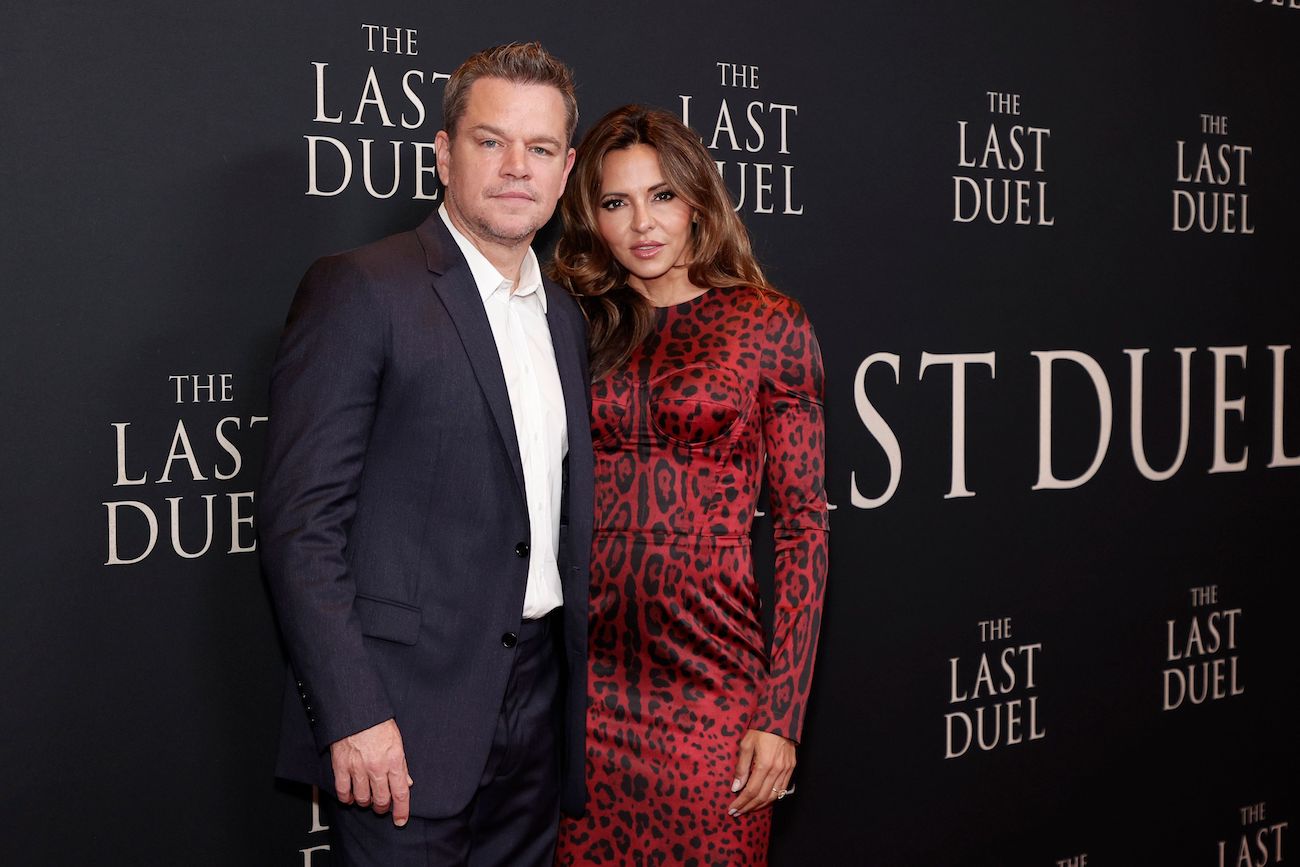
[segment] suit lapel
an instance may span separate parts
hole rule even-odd
[[[436,210],[417,229],[417,234],[425,249],[428,268],[434,275],[433,288],[440,298],[460,337],[479,385],[489,406],[508,456],[521,497],[525,490],[520,452],[508,393],[495,340],[482,300],[467,264]]]
[[[583,438],[575,437],[575,432],[589,432],[590,424],[587,409],[586,385],[581,372],[581,360],[577,354],[578,345],[571,330],[572,326],[563,305],[555,297],[562,289],[547,280],[548,306],[547,318],[566,410],[566,420],[569,430],[570,449],[575,441]]]
[[[585,561],[590,544],[590,532],[575,532],[575,528],[590,523],[593,460],[590,436],[589,389],[584,372],[585,341],[578,338],[581,333],[574,304],[562,296],[564,290],[550,281],[544,281],[548,297],[548,323],[565,403],[569,450],[566,460],[569,503],[566,504],[571,523],[566,543],[571,547],[567,562]],[[578,622],[585,624],[587,613],[587,586],[584,580],[586,571],[575,567],[562,572],[561,577],[566,608]],[[579,497],[586,498],[582,508],[572,499]]]

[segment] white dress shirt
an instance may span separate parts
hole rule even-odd
[[[547,301],[536,256],[530,246],[521,265],[518,287],[501,275],[485,256],[453,225],[443,205],[438,212],[467,261],[487,313],[506,382],[523,471],[530,528],[530,558],[522,618],[537,619],[564,603],[557,563],[562,485],[562,463],[568,449],[565,405],[546,316]]]

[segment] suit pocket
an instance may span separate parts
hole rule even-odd
[[[407,645],[416,645],[422,619],[421,609],[402,603],[358,594],[355,599],[354,606],[359,618],[364,635]]]

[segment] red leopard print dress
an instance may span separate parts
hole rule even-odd
[[[656,328],[623,367],[593,384],[593,436],[596,452],[596,529],[592,555],[587,734],[588,808],[583,819],[562,821],[557,858],[558,864],[642,865],[765,865],[772,809],[732,818],[727,813],[740,739],[750,727],[799,739],[813,669],[827,565],[827,517],[824,489],[823,377],[819,350],[807,318],[795,301],[739,288],[712,290],[693,300],[660,310]],[[765,467],[776,542],[774,637],[769,661],[760,620],[760,599],[751,564],[749,531]]]

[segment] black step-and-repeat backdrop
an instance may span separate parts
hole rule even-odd
[[[257,560],[254,516],[271,356],[296,281],[312,259],[415,225],[437,202],[433,147],[446,75],[473,49],[536,37],[575,67],[585,123],[621,102],[642,101],[680,112],[713,151],[773,280],[809,308],[827,356],[833,571],[797,795],[778,806],[774,864],[1270,866],[1296,855],[1296,559],[1300,485],[1300,309],[1297,281],[1300,3],[1295,0],[1155,0],[1145,3],[962,2],[557,4],[392,0],[347,4],[52,1],[6,10],[0,41],[3,454],[0,862],[9,864],[324,866],[330,853],[311,794],[271,780],[282,658]]]

